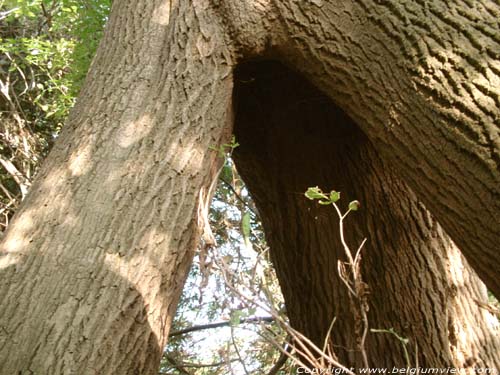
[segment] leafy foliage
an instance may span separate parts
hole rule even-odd
[[[25,195],[42,159],[50,148],[74,103],[100,39],[110,6],[110,0],[88,0],[84,2],[72,0],[50,1],[46,0],[0,1],[0,184],[0,232],[8,225],[9,220],[19,203]]]

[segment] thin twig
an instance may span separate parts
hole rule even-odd
[[[234,323],[230,321],[224,321],[220,322],[212,323],[202,325],[198,325],[179,330],[175,330],[169,333],[169,337],[173,337],[182,335],[193,332],[204,330],[217,328],[230,326]],[[238,324],[255,323],[264,322],[269,323],[274,321],[274,318],[270,316],[264,317],[256,317],[241,319]]]
[[[234,335],[234,329],[235,328],[231,327],[231,341],[233,346],[235,350],[235,352],[238,358],[238,360],[241,364],[246,375],[250,375],[247,369],[244,361],[241,355],[237,344],[236,343]]]
[[[287,343],[288,338],[287,340],[286,338],[285,343],[282,347],[282,351],[280,354],[280,356],[276,362],[266,375],[274,375],[278,373],[278,372],[284,365],[288,359],[288,357],[286,353],[290,352],[292,347]]]

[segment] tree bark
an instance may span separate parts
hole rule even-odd
[[[2,374],[153,374],[157,372],[168,331],[199,237],[204,217],[200,213],[210,198],[209,189],[221,160],[210,147],[219,145],[230,133],[232,119],[230,59],[213,14],[201,5],[179,4],[171,15],[168,1],[115,1],[106,33],[78,103],[22,208],[4,238],[0,262],[0,366]]]
[[[417,300],[440,301],[407,329],[391,318],[394,326],[415,340],[428,330],[436,335],[418,342],[439,342],[443,348],[451,336],[435,327],[460,327],[461,314],[448,307],[457,301],[444,292],[443,274],[456,271],[441,259],[435,267],[428,255],[432,245],[442,249],[449,241],[420,205],[417,197],[425,203],[492,291],[500,297],[497,215],[499,204],[498,136],[499,80],[498,4],[488,2],[402,1],[217,1],[115,1],[107,30],[81,97],[56,145],[2,242],[0,265],[0,362],[3,373],[68,374],[155,373],[168,329],[203,223],[203,213],[220,160],[210,147],[220,145],[231,131],[232,74],[235,64],[253,58],[273,57],[299,70],[352,118],[367,137],[355,134],[355,142],[364,153],[352,161],[362,172],[350,169],[336,187],[366,202],[367,217],[354,226],[360,232],[400,243],[403,249],[378,250],[379,258],[365,259],[365,264],[383,273],[381,264],[407,272],[410,283],[391,273],[379,281],[395,291],[408,291],[407,285],[433,286],[425,290],[411,290],[414,301],[392,301],[389,306],[415,306]],[[318,255],[329,249],[337,234],[310,225],[305,238],[297,240],[318,248]],[[314,185],[335,182],[323,168],[319,179],[312,165],[313,182],[296,175],[294,194],[301,200],[305,181]],[[303,277],[312,292],[321,289],[320,280],[334,285],[334,274],[311,273]],[[466,344],[478,350],[487,347],[488,330]],[[399,350],[385,335],[372,335],[373,345]],[[376,224],[375,210],[397,226],[380,229]],[[413,243],[415,231],[399,230],[407,219],[424,240]],[[295,285],[290,278],[284,288],[292,307]],[[296,325],[301,325],[303,309],[289,312]],[[442,364],[456,359],[451,348],[441,357]],[[289,211],[290,220],[308,212],[297,205],[297,212]],[[350,178],[365,178],[351,191]],[[309,330],[313,337],[322,337],[322,327]],[[430,350],[427,363],[434,363],[437,351]],[[427,268],[432,269],[421,282],[416,277]],[[398,261],[419,271],[389,265]],[[442,317],[445,312],[454,316],[451,324]],[[368,186],[377,195],[370,204]],[[490,356],[486,351],[477,358],[486,362]],[[288,272],[278,265],[282,280]],[[329,252],[324,260],[334,262]],[[301,141],[293,145],[301,151]],[[323,228],[332,226],[328,218]]]
[[[500,257],[498,251],[500,240],[500,189],[500,39],[498,35],[500,6],[496,1],[428,1],[372,0],[333,2],[320,0],[307,2],[273,1],[275,20],[286,39],[276,41],[272,48],[280,59],[298,70],[323,91],[357,123],[373,144],[375,148],[400,174],[403,179],[432,213],[461,250],[468,261],[491,291],[500,299]]]
[[[369,0],[336,2],[321,0],[301,2],[277,0],[265,1],[222,2],[228,30],[242,60],[264,57],[279,60],[301,73],[328,96],[356,122],[378,151],[400,173],[402,178],[429,209],[459,247],[468,261],[491,291],[500,299],[500,283],[497,272],[500,267],[497,245],[500,241],[500,221],[497,214],[500,208],[500,137],[499,133],[500,103],[500,40],[498,36],[500,5],[490,0],[471,1]]]
[[[365,235],[368,239],[363,253],[363,276],[370,288],[369,328],[392,330],[411,341],[408,347],[411,363],[406,363],[402,345],[392,334],[369,333],[366,350],[370,365],[385,368],[413,366],[470,368],[479,367],[499,368],[500,339],[488,313],[477,304],[487,301],[486,289],[449,238],[415,195],[380,156],[355,123],[318,90],[296,73],[275,62],[259,62],[242,66],[235,78],[235,95],[237,102],[235,133],[241,146],[235,150],[236,164],[258,207],[271,250],[271,254],[284,294],[288,313],[292,324],[322,348],[331,320],[336,318],[331,342],[341,362],[347,366],[362,366],[354,328],[360,322],[350,304],[347,289],[338,276],[337,259],[347,261],[340,240],[337,215],[332,207],[319,206],[303,196],[308,187],[317,185],[342,192],[341,206],[345,209],[349,200],[360,199],[363,210],[351,214],[346,221],[345,235],[354,252]]]

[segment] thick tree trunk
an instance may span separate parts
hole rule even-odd
[[[499,6],[485,0],[466,3],[438,1],[253,1],[124,1],[115,2],[106,35],[93,66],[85,89],[67,125],[3,242],[0,263],[0,364],[3,373],[68,374],[154,373],[199,233],[201,208],[207,201],[209,187],[217,169],[216,155],[209,146],[218,146],[231,129],[232,70],[237,61],[264,56],[280,59],[303,73],[346,111],[368,137],[354,135],[360,156],[352,161],[362,172],[348,170],[343,180],[330,179],[331,172],[311,165],[311,181],[297,175],[295,180],[274,180],[293,184],[297,200],[302,198],[304,185],[338,182],[337,186],[366,202],[367,216],[359,216],[355,231],[375,236],[372,252],[381,255],[364,261],[380,273],[367,272],[367,280],[376,288],[377,281],[395,291],[406,291],[407,285],[433,286],[426,290],[413,291],[414,300],[394,300],[389,306],[406,307],[438,300],[439,304],[421,312],[407,329],[394,318],[384,320],[373,311],[372,321],[387,326],[388,322],[419,344],[438,343],[443,349],[452,336],[436,327],[460,327],[455,323],[471,317],[451,307],[459,297],[446,299],[444,272],[455,272],[440,256],[428,257],[431,245],[442,250],[448,241],[404,184],[382,166],[392,166],[449,233],[488,286],[500,297],[498,242],[498,172],[499,42],[497,34]],[[288,277],[284,262],[277,266],[289,302],[298,311],[289,311],[293,321],[317,339],[324,328],[309,328],[300,314],[309,314],[292,298],[297,282]],[[336,232],[328,232],[332,240],[319,238],[326,231],[310,224],[305,238],[297,237],[331,262]],[[334,276],[312,272],[302,278],[311,292],[322,290],[321,281],[336,286]],[[460,332],[456,332],[457,344],[438,359],[437,349],[428,351],[427,363],[452,363],[458,356]],[[472,338],[466,352],[478,351],[478,358],[488,362],[486,331]],[[370,347],[398,349],[386,335],[371,335]],[[404,270],[411,283],[394,274],[385,274],[383,266]],[[376,223],[375,211],[395,226],[380,228]],[[402,246],[381,251],[379,244],[394,240]],[[297,203],[297,212],[289,211],[291,218],[308,213]],[[404,220],[410,220],[416,229],[401,231]],[[337,307],[323,317],[328,321],[341,310]],[[340,326],[336,337],[350,345]],[[394,316],[412,318],[411,312],[399,312]],[[457,292],[469,293],[472,289],[459,285]],[[371,200],[367,180],[377,196]],[[271,214],[266,220],[269,229],[275,220]],[[320,267],[321,258],[311,257],[314,265]],[[352,181],[364,177],[351,192]],[[373,301],[384,301],[374,290]],[[432,332],[432,338],[419,338],[425,332]],[[421,229],[421,242],[412,242]],[[326,297],[335,297],[333,290],[326,290]],[[343,170],[335,161],[330,168]],[[327,218],[323,227],[330,228],[331,221]]]
[[[491,325],[491,316],[477,304],[487,302],[486,289],[461,256],[458,250],[413,193],[381,159],[371,144],[354,123],[324,95],[291,70],[273,61],[243,65],[235,77],[237,106],[234,132],[241,145],[235,152],[237,165],[251,192],[259,209],[292,324],[322,347],[330,323],[335,316],[332,342],[341,361],[348,366],[360,365],[356,342],[354,312],[350,306],[347,289],[338,276],[337,259],[346,259],[339,239],[338,218],[332,207],[318,206],[308,201],[303,194],[308,187],[317,185],[342,191],[342,207],[353,199],[361,199],[363,210],[348,217],[345,232],[352,249],[356,251],[364,236],[369,237],[363,252],[363,277],[370,287],[370,327],[378,329],[393,329],[400,335],[411,340],[408,348],[413,366],[466,368],[478,366],[500,368],[500,336]],[[407,366],[401,344],[393,335],[373,333],[368,336],[366,347],[370,365],[380,367]]]
[[[500,241],[500,166],[500,41],[499,34],[500,4],[496,1],[426,1],[403,0],[319,1],[302,2],[284,1],[273,2],[276,21],[288,39],[276,41],[275,52],[280,58],[303,73],[320,88],[358,124],[380,154],[384,156],[432,213],[455,242],[486,285],[500,298],[500,259],[498,248]]]
[[[184,3],[179,5],[172,16],[167,1],[115,1],[107,31],[78,104],[17,217],[9,228],[3,243],[0,270],[0,374],[153,374],[157,372],[168,330],[199,237],[200,211],[210,198],[208,189],[215,176],[218,156],[210,147],[218,145],[230,132],[232,118],[230,61],[213,16],[203,7]],[[169,16],[175,17],[175,22],[169,22]]]

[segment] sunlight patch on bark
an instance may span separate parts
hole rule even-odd
[[[119,146],[123,148],[127,148],[139,141],[143,138],[149,134],[152,128],[153,122],[149,114],[145,114],[139,119],[135,121],[130,121],[120,129],[117,138],[117,142]]]
[[[72,212],[66,212],[64,219],[61,224],[65,229],[69,229],[74,227],[77,225],[78,225],[79,220],[77,216]]]
[[[177,5],[175,0],[165,0],[154,10],[152,21],[160,25],[168,25],[170,17],[171,9],[176,7]]]
[[[0,269],[3,269],[15,264],[19,261],[22,255],[23,249],[25,249],[29,243],[28,234],[33,229],[33,220],[30,211],[27,211],[20,215],[10,230],[10,234],[4,243],[3,249],[1,249],[0,260]]]
[[[270,10],[271,4],[271,0],[252,0],[254,1],[250,1],[250,2],[256,10],[261,11],[266,11]]]
[[[448,76],[449,72],[453,72],[457,66],[467,67],[470,65],[465,58],[454,51],[444,49],[440,49],[435,55],[428,55],[422,63],[420,69],[420,73],[424,79],[428,81],[430,85],[439,88],[445,88],[438,91],[446,92],[451,95],[450,100],[457,100],[463,103],[468,108],[481,108],[492,113],[497,112],[497,103],[493,94],[499,92],[500,88],[500,78],[490,67],[496,64],[490,59],[485,57],[481,63],[481,67],[469,68],[462,73],[461,80],[459,75],[453,76],[456,81],[452,84]],[[462,114],[458,108],[454,108],[458,119]]]
[[[88,143],[81,148],[78,148],[71,156],[69,162],[69,169],[72,176],[79,176],[83,175],[88,172],[91,166],[91,154],[92,144]]]
[[[143,251],[137,250],[137,253],[129,256],[123,256],[115,252],[107,252],[104,259],[105,266],[111,271],[125,280],[126,284],[135,289],[144,300],[150,301],[146,316],[147,322],[154,332],[161,332],[161,322],[159,321],[158,312],[161,308],[163,300],[166,296],[165,290],[162,290],[162,285],[169,285],[164,282],[165,277],[169,278],[175,271],[172,264],[162,260],[171,256],[168,246],[164,245],[168,240],[166,233],[158,233],[157,229],[152,229],[144,234],[139,242],[143,244],[148,243],[154,243],[155,253],[144,254]]]
[[[191,140],[187,139],[187,140],[180,142],[176,145],[172,145],[166,157],[170,162],[170,167],[179,173],[184,173],[193,174],[200,170],[203,164],[203,156],[206,150],[202,150],[198,140]]]
[[[490,74],[488,78],[486,75],[479,75],[479,74],[470,81],[473,83],[472,92],[476,100],[483,106],[493,113],[497,112],[496,102],[491,96],[487,95],[477,88],[479,87],[489,90],[489,92],[493,92],[500,93],[500,77],[493,74]],[[492,73],[494,73],[489,69],[487,70]]]
[[[457,320],[450,317],[448,325],[448,335],[454,339],[450,341],[450,350],[460,366],[464,365],[474,349],[471,342],[475,341],[480,342],[485,340],[484,331],[478,328],[479,321],[487,323],[482,326],[492,333],[492,338],[497,334],[493,333],[498,329],[498,319],[485,309],[481,308],[477,309],[477,306],[469,306],[468,303],[477,304],[476,300],[470,301],[463,297],[460,297],[460,291],[467,288],[471,283],[470,275],[470,270],[458,247],[451,241],[447,254],[449,264],[448,268],[449,280],[451,283],[449,302],[454,310],[459,310],[466,311],[465,315],[472,315],[471,311],[476,311],[476,317],[475,321],[470,320],[466,321],[459,319]],[[476,286],[483,289],[479,291],[479,295],[483,295],[486,300],[487,295],[486,287],[483,284]]]
[[[457,286],[463,286],[465,281],[463,277],[465,271],[465,267],[463,263],[463,259],[459,249],[452,243],[448,252],[449,268],[451,275],[451,281]]]

